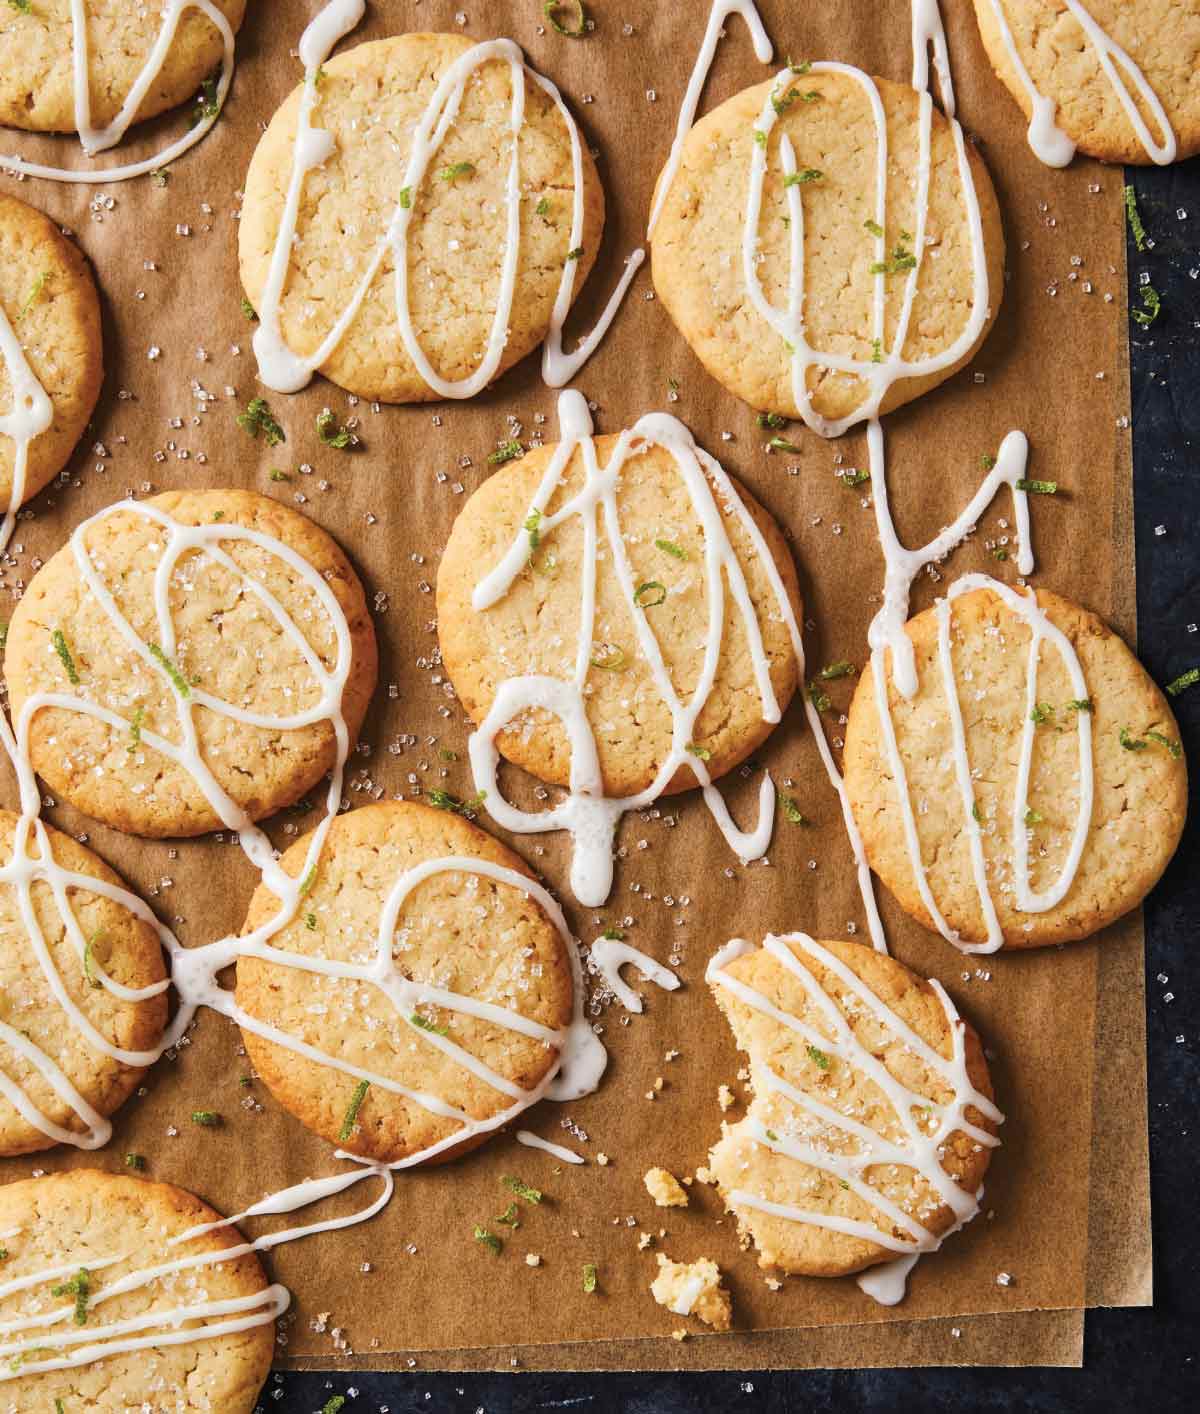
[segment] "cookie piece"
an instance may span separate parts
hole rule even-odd
[[[52,419],[47,427],[29,440],[23,485],[13,505],[18,443],[0,430],[0,514],[25,503],[50,482],[69,459],[93,412],[103,380],[103,350],[99,301],[91,271],[83,255],[49,218],[16,198],[0,193],[0,306],[27,367],[51,403]],[[11,414],[14,401],[14,374],[22,382],[25,369],[13,364],[0,343],[0,417]],[[5,64],[0,59],[0,89],[6,80]]]
[[[104,984],[104,976],[123,987],[139,991],[161,983],[167,974],[156,932],[117,901],[61,878],[80,937],[73,941],[45,871],[37,868],[28,886],[0,881],[0,1021],[9,1033],[1,1037],[4,1077],[51,1128],[65,1129],[93,1147],[107,1138],[107,1125],[88,1123],[14,1041],[20,1036],[40,1050],[99,1117],[111,1115],[131,1094],[144,1071],[90,1043],[75,1017],[57,1000],[38,955],[44,949],[71,1005],[110,1048],[126,1052],[151,1052],[160,1040],[168,1012],[164,993],[133,1000],[116,995]],[[10,1097],[0,1093],[0,1155],[9,1156],[52,1148],[59,1139],[23,1115]],[[45,825],[45,838],[58,869],[122,888],[121,880],[100,858],[70,837]],[[6,864],[18,858],[18,816],[0,810],[0,856]],[[24,890],[39,931],[32,935],[23,916],[22,897]],[[33,861],[41,857],[36,835],[25,843],[24,854]]]
[[[35,132],[70,132],[76,129],[72,0],[33,0],[26,14],[9,5],[0,6],[0,124]],[[101,129],[112,123],[143,71],[162,28],[164,6],[130,5],[126,0],[85,0],[91,123]],[[140,104],[134,121],[144,121],[186,101],[221,63],[225,47],[219,31],[197,6],[184,7],[169,51]],[[246,0],[211,0],[236,32],[245,16]]]
[[[681,161],[653,232],[653,276],[656,290],[682,335],[712,376],[756,409],[804,419],[823,435],[834,435],[856,420],[898,407],[941,383],[970,361],[995,317],[1002,294],[1004,245],[999,208],[984,163],[969,143],[960,159],[952,126],[936,108],[932,110],[930,177],[924,247],[918,248],[919,95],[907,85],[816,67],[785,82],[777,79],[741,91],[698,122],[684,141]],[[743,240],[754,155],[765,153],[766,169],[753,263],[765,301],[786,314],[795,240],[802,240],[802,329],[787,337],[756,306],[744,273]],[[877,137],[869,90],[874,84],[885,116],[888,151],[885,220],[879,218],[876,190]],[[895,350],[911,269],[919,256],[915,294],[899,354],[910,363],[936,361],[907,377],[885,366]],[[968,163],[978,203],[983,252],[974,251],[959,160]],[[987,273],[986,309],[976,308],[976,256],[981,254]],[[977,324],[977,333],[960,355],[940,366],[940,358]],[[789,184],[780,150],[785,136],[794,151],[795,178]],[[793,363],[812,408],[800,406],[793,382]],[[874,323],[874,301],[882,284],[883,328]],[[854,359],[854,370],[834,368],[821,357]],[[773,102],[780,110],[768,134],[762,122]],[[868,379],[881,380],[874,394]]]
[[[635,591],[632,603],[616,572],[603,514],[599,516],[594,625],[583,698],[607,797],[628,797],[650,789],[673,748],[673,715],[637,638],[636,614],[653,634],[676,694],[687,703],[701,680],[709,623],[704,536],[699,512],[669,448],[637,440],[621,468],[615,499]],[[438,571],[438,630],[444,665],[466,710],[477,723],[485,718],[504,680],[538,673],[570,683],[575,671],[585,568],[584,517],[576,513],[538,536],[527,566],[493,607],[477,611],[471,601],[476,586],[523,536],[537,488],[558,448],[552,445],[534,449],[495,473],[466,502],[455,523]],[[743,762],[770,734],[756,682],[747,628],[724,576],[724,631],[713,686],[694,724],[689,748],[715,780]],[[705,510],[718,512],[745,582],[781,712],[798,687],[798,668],[788,630],[766,571],[739,517],[734,500],[718,491]],[[536,707],[513,722],[496,737],[502,756],[543,780],[564,787],[570,782],[571,748],[563,721]],[[743,487],[733,488],[765,542],[797,621],[802,613],[794,564],[779,527]],[[571,500],[585,484],[585,458],[576,445],[538,525]],[[663,789],[667,795],[696,787],[696,776],[688,765],[679,765]],[[602,435],[593,439],[599,468],[610,464],[620,438]]]
[[[1135,5],[1118,0],[973,0],[980,31],[992,67],[1030,121],[1029,142],[1040,159],[1055,167],[1067,164],[1075,150],[1108,162],[1131,164],[1163,163],[1186,158],[1200,151],[1200,76],[1194,59],[1200,48],[1200,3],[1196,0],[1139,0]]]
[[[643,1178],[644,1185],[658,1207],[688,1207],[688,1193],[671,1172],[661,1167],[654,1167],[647,1171]]]
[[[760,1267],[797,1275],[836,1277],[935,1248],[946,1233],[975,1214],[999,1119],[980,1042],[937,983],[923,981],[897,960],[861,944],[838,941],[816,942],[802,934],[767,938],[760,949],[735,942],[714,957],[706,976],[742,1050],[749,1054],[753,1100],[744,1119],[725,1125],[708,1164],[740,1229],[758,1248]]]
[[[337,1061],[349,1071],[320,1063],[242,1025],[248,1055],[280,1104],[314,1132],[364,1158],[406,1164],[449,1159],[480,1145],[505,1118],[537,1099],[557,1066],[563,1030],[572,1019],[573,981],[565,941],[538,901],[522,885],[533,878],[519,857],[458,815],[416,803],[382,802],[336,818],[297,917],[270,940],[273,947],[295,954],[363,965],[376,958],[381,925],[391,966],[387,992],[363,978],[311,972],[244,954],[237,963],[237,1004],[244,1014]],[[421,865],[450,858],[480,861],[480,871],[441,870],[416,883],[389,924],[387,906],[403,875]],[[251,901],[244,932],[248,934],[275,916],[279,902],[264,884]],[[305,868],[309,836],[291,845],[281,865],[294,878]],[[481,1005],[508,1013],[522,1030],[512,1029],[496,1010],[480,1015],[468,1008]]]
[[[718,1331],[729,1331],[732,1323],[732,1302],[730,1294],[721,1284],[721,1273],[716,1263],[709,1258],[701,1258],[691,1264],[674,1262],[662,1253],[657,1253],[659,1271],[651,1285],[651,1291],[657,1303],[678,1315],[694,1315]]]
[[[287,1307],[287,1292],[269,1284],[254,1253],[218,1260],[245,1240],[235,1228],[223,1227],[178,1244],[171,1241],[197,1225],[220,1221],[220,1215],[190,1193],[174,1186],[87,1169],[6,1184],[0,1191],[0,1224],[6,1251],[0,1295],[0,1321],[17,1323],[5,1337],[6,1358],[0,1368],[0,1406],[12,1410],[142,1409],[151,1407],[186,1414],[250,1414],[271,1367],[275,1318]],[[232,1323],[246,1328],[205,1337],[203,1328]],[[136,1278],[161,1265],[170,1269],[146,1282]],[[64,1358],[74,1363],[65,1369],[43,1368]],[[212,1309],[225,1302],[243,1303],[231,1311]],[[119,1282],[132,1278],[129,1290],[114,1292]],[[29,1286],[22,1282],[38,1272],[45,1276]],[[170,1315],[187,1309],[186,1325]],[[124,1332],[111,1329],[122,1322],[132,1323]]]
[[[401,197],[412,136],[444,72],[475,43],[462,35],[417,33],[361,44],[325,62],[313,123],[332,136],[333,153],[305,176],[280,313],[280,330],[289,349],[304,357],[314,355],[354,297]],[[456,116],[418,189],[405,194],[413,210],[408,235],[408,305],[414,337],[438,376],[455,381],[471,376],[484,358],[500,291],[506,239],[506,188],[511,158],[511,76],[508,61],[493,58],[473,72]],[[497,376],[533,350],[547,333],[571,239],[574,182],[571,135],[553,102],[527,70],[519,152],[521,192],[519,250],[507,337]],[[400,403],[438,399],[404,348],[397,311],[393,251],[390,246],[351,325],[319,371],[361,397]],[[239,237],[240,270],[248,300],[260,309],[292,170],[302,85],[283,103],[257,146],[247,177]],[[574,257],[576,292],[581,288],[599,250],[604,220],[604,194],[585,142],[582,147],[585,216],[581,252]]]
[[[1078,658],[1087,692],[1077,691],[1054,644],[1043,637],[1034,693],[1027,684],[1032,629],[1019,612],[988,588],[966,591],[950,603],[950,653],[974,802],[965,802],[955,759],[955,723],[947,702],[936,609],[916,615],[904,628],[917,656],[918,690],[910,701],[900,697],[888,673],[888,702],[908,792],[902,797],[879,717],[874,670],[867,666],[854,694],[845,735],[845,786],[871,865],[905,910],[930,929],[939,926],[922,894],[908,846],[903,800],[908,800],[931,897],[949,932],[964,946],[1029,948],[1085,939],[1138,905],[1160,877],[1179,842],[1187,807],[1187,773],[1175,722],[1165,698],[1123,642],[1091,612],[1042,589],[1035,599],[1052,627],[1062,631]],[[1086,720],[1091,736],[1092,813],[1073,881],[1060,901],[1038,913],[1022,907],[1018,888],[1020,839],[1013,833],[1016,808],[1027,847],[1030,888],[1041,895],[1054,888],[1068,860],[1080,816],[1081,729]],[[1032,738],[1028,797],[1014,805],[1025,730]],[[987,889],[981,894],[972,853],[976,840],[981,849]],[[985,911],[989,898],[997,916],[991,926]]]
[[[94,817],[121,830],[154,837],[195,836],[223,825],[186,761],[171,760],[149,742],[152,732],[180,746],[180,710],[191,714],[202,762],[237,808],[256,821],[299,799],[329,772],[336,759],[335,730],[329,717],[338,692],[321,684],[295,638],[296,634],[330,676],[339,664],[339,622],[326,608],[315,585],[334,598],[344,620],[349,666],[340,704],[353,745],[377,677],[377,645],[361,586],[346,556],[323,530],[293,509],[251,491],[171,491],[132,506],[124,502],[87,521],[35,576],[12,617],[4,664],[15,723],[34,694],[67,692],[116,716],[115,722],[60,706],[37,708],[28,727],[29,759],[51,789]],[[166,652],[155,604],[155,576],[173,527],[208,527],[204,549],[184,548],[168,578],[167,608],[176,643]],[[113,598],[112,614],[83,580],[76,552],[88,555],[101,586]],[[276,723],[312,715],[307,725],[281,726],[236,719],[238,712]],[[146,651],[135,651],[117,624],[121,614]],[[282,626],[262,593],[270,594],[288,622]],[[235,535],[239,528],[268,539],[265,545]]]

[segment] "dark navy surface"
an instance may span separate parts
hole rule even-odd
[[[264,1414],[319,1414],[334,1395],[346,1396],[343,1414],[477,1414],[532,1414],[536,1411],[577,1410],[586,1414],[675,1414],[891,1411],[1009,1410],[1114,1412],[1200,1410],[1200,986],[1191,968],[1200,926],[1200,689],[1199,684],[1173,701],[1192,765],[1189,830],[1171,868],[1146,907],[1150,1132],[1156,1291],[1153,1309],[1088,1312],[1083,1370],[939,1370],[603,1375],[437,1375],[431,1374],[273,1375],[260,1403]],[[1132,175],[1152,249],[1129,252],[1131,306],[1140,308],[1143,276],[1162,294],[1162,309],[1152,328],[1130,323],[1140,657],[1164,685],[1200,658],[1200,606],[1200,164],[1199,160],[1164,169],[1140,170]]]

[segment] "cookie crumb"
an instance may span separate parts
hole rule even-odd
[[[732,1318],[732,1301],[729,1293],[721,1284],[721,1274],[717,1264],[710,1259],[701,1258],[692,1263],[677,1263],[660,1253],[656,1256],[660,1272],[651,1285],[651,1291],[657,1303],[677,1314],[694,1315],[718,1331],[730,1330]]]
[[[688,1207],[688,1195],[673,1174],[661,1167],[655,1167],[647,1171],[644,1176],[644,1185],[658,1207]]]
[[[599,1166],[608,1166],[611,1161],[609,1156],[605,1153],[602,1152],[597,1154],[596,1161]]]
[[[540,1255],[531,1252],[526,1255],[525,1261],[528,1266],[533,1267],[537,1267],[541,1265],[542,1259]]]
[[[722,1111],[726,1111],[732,1107],[735,1103],[735,1098],[728,1085],[722,1084],[718,1090],[718,1101]]]

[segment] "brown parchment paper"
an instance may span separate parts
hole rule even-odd
[[[455,1166],[400,1175],[395,1201],[372,1223],[276,1250],[271,1269],[295,1294],[281,1355],[319,1365],[351,1347],[363,1365],[495,1366],[517,1357],[542,1368],[1079,1362],[1083,1306],[1150,1300],[1141,930],[1133,918],[1088,945],[968,962],[880,897],[893,952],[921,973],[939,976],[985,1038],[1007,1122],[981,1218],[915,1272],[901,1307],[878,1308],[849,1281],[793,1281],[770,1293],[712,1191],[697,1184],[687,1213],[654,1209],[640,1178],[653,1163],[690,1175],[720,1131],[716,1091],[742,1064],[701,980],[707,955],[728,937],[801,927],[819,937],[866,931],[837,807],[796,707],[758,756],[800,799],[815,828],[779,827],[768,863],[744,868],[729,854],[696,795],[624,824],[613,898],[596,914],[564,902],[584,939],[615,923],[652,956],[683,953],[681,991],[649,994],[643,1017],[603,1016],[612,1062],[600,1093],[567,1107],[546,1105],[525,1116],[529,1128],[576,1146],[593,1162],[572,1171],[504,1136]],[[158,187],[147,181],[96,188],[0,180],[71,228],[94,263],[105,300],[107,382],[93,428],[62,481],[38,497],[19,526],[0,587],[13,598],[82,518],[115,498],[181,486],[234,485],[293,500],[341,540],[375,599],[382,653],[381,684],[348,780],[348,802],[442,787],[469,796],[464,720],[438,669],[432,593],[439,553],[463,497],[479,484],[510,413],[554,438],[555,402],[529,359],[474,403],[372,410],[318,379],[303,395],[270,398],[289,440],[272,452],[237,428],[234,416],[257,389],[234,260],[239,184],[262,126],[301,74],[292,52],[318,0],[258,0],[241,37],[235,90],[217,127]],[[1051,173],[1028,153],[1016,108],[990,75],[967,0],[944,0],[960,115],[987,159],[1005,215],[1009,274],[999,322],[968,371],[885,421],[893,506],[902,538],[918,544],[955,516],[978,482],[980,458],[1013,426],[1029,433],[1034,474],[1067,488],[1033,508],[1039,580],[1133,631],[1130,495],[1120,172],[1084,162]],[[810,662],[861,658],[883,571],[870,510],[832,474],[866,458],[862,435],[827,444],[798,428],[799,456],[768,455],[751,413],[706,376],[654,300],[643,271],[603,346],[575,383],[595,402],[598,430],[617,431],[653,407],[675,411],[791,532],[805,599]],[[598,154],[610,206],[601,258],[569,327],[590,328],[643,224],[708,10],[707,0],[594,2],[595,32],[576,42],[553,34],[533,0],[376,0],[352,42],[422,28],[511,35],[562,88]],[[329,1149],[282,1112],[260,1084],[246,1096],[238,1034],[223,1019],[204,1013],[177,1057],[155,1067],[100,1155],[54,1153],[0,1163],[0,1179],[94,1164],[117,1170],[130,1149],[148,1156],[150,1176],[184,1184],[229,1213],[282,1185],[334,1169]],[[55,805],[48,818],[88,839],[176,928],[184,943],[206,942],[239,926],[256,877],[229,837],[168,844],[131,839]],[[841,58],[897,80],[910,75],[909,5],[762,0],[778,56]],[[740,1333],[679,1343],[660,1339],[681,1321],[652,1304],[653,1251],[637,1253],[635,1224],[664,1235],[654,1245],[681,1260],[709,1254],[728,1272]],[[494,1258],[472,1241],[471,1228],[505,1208],[502,1174],[517,1173],[549,1193]],[[766,75],[733,18],[706,91],[706,108]],[[320,446],[313,421],[324,405],[362,416],[363,449],[351,455]],[[554,887],[567,879],[566,841],[529,837],[511,842]],[[4,148],[79,164],[70,142],[7,135]],[[988,558],[980,537],[957,554],[952,570],[1015,571]],[[270,823],[279,844],[317,818],[298,808]],[[725,783],[736,813],[750,810],[755,779]],[[197,1106],[221,1111],[223,1128],[198,1130],[187,1119]],[[121,151],[138,156],[173,126],[162,122]],[[599,1265],[599,1291],[585,1296],[579,1278],[584,1261]],[[365,1203],[362,1187],[320,1216]],[[1006,503],[984,517],[982,532],[995,534]],[[270,468],[313,471],[272,483]]]

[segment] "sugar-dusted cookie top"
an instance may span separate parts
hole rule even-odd
[[[503,284],[512,142],[512,69],[504,57],[488,58],[467,77],[455,118],[436,147],[423,182],[413,191],[403,185],[414,134],[446,71],[475,46],[461,34],[409,34],[359,45],[329,59],[321,68],[312,123],[333,142],[329,156],[305,173],[280,307],[280,329],[287,348],[304,357],[315,354],[352,302],[374,259],[380,262],[361,306],[320,371],[353,393],[396,403],[438,397],[405,349],[398,310],[393,248],[384,242],[399,202],[412,212],[407,237],[407,311],[417,343],[437,375],[447,380],[467,379],[483,362]],[[558,107],[530,70],[524,70],[524,117],[519,136],[519,229],[507,337],[497,374],[532,351],[546,335],[566,263],[573,267],[576,293],[596,258],[604,223],[604,197],[586,142],[579,151],[584,189],[583,236],[573,250],[571,240],[575,182],[571,133]],[[252,305],[260,309],[292,174],[296,132],[304,93],[303,84],[281,106],[258,145],[247,176],[239,239],[241,279]]]
[[[14,1155],[54,1147],[62,1130],[90,1148],[106,1139],[106,1118],[130,1096],[159,1042],[168,1011],[164,991],[132,999],[113,988],[149,992],[167,975],[155,931],[118,901],[80,885],[80,875],[117,887],[121,881],[90,849],[47,825],[44,832],[55,864],[74,880],[33,866],[33,878],[0,880],[0,1048],[3,1070],[14,1094],[0,1094],[0,1155]],[[36,833],[21,844],[17,816],[0,810],[0,864],[6,868],[42,858]],[[66,910],[55,900],[53,885],[65,884]],[[66,1081],[64,1085],[44,1063],[48,1059]],[[57,992],[60,987],[68,1000],[65,1007]]]
[[[581,493],[586,477],[584,452],[575,446],[545,510],[533,522],[529,510],[557,446],[538,447],[498,470],[467,500],[452,530],[438,575],[438,628],[444,663],[463,704],[477,724],[486,716],[503,681],[541,674],[570,684],[579,664],[581,620],[590,601],[584,582],[594,564],[595,593],[583,699],[608,797],[627,797],[650,788],[673,751],[674,714],[656,679],[656,671],[638,638],[649,630],[678,699],[692,703],[702,678],[712,619],[709,569],[702,515],[716,515],[746,582],[747,602],[762,639],[764,663],[781,711],[798,686],[798,663],[768,570],[742,522],[735,497],[758,529],[796,618],[802,618],[794,562],[777,524],[744,489],[691,492],[667,446],[635,443],[619,470],[614,501],[629,578],[625,584],[613,555],[607,514],[595,515],[597,543],[591,555],[584,546],[589,514],[572,513],[551,528],[539,529]],[[715,780],[756,750],[772,728],[763,710],[746,620],[720,567],[714,581],[721,586],[723,620],[713,678],[686,747]],[[572,753],[565,724],[535,707],[497,737],[502,755],[545,781],[565,786],[570,780]],[[473,593],[514,544],[529,545],[527,561],[505,593],[489,608],[474,608]],[[601,435],[594,440],[597,469],[614,465],[620,438]],[[694,788],[697,775],[684,763],[664,786],[667,793]]]
[[[868,664],[857,686],[845,735],[845,785],[872,866],[907,911],[928,927],[939,926],[924,896],[910,846],[914,834],[928,893],[948,931],[968,946],[1036,947],[1087,938],[1137,905],[1158,880],[1179,842],[1187,807],[1187,773],[1176,724],[1163,695],[1120,638],[1087,610],[1041,589],[1035,599],[1051,629],[1062,633],[1077,659],[1082,682],[1074,683],[1064,655],[1038,615],[1040,645],[1036,680],[1030,684],[1031,622],[989,588],[970,589],[943,608],[918,614],[904,628],[915,650],[918,684],[912,699],[901,697],[889,671],[886,696],[896,751],[881,726],[875,670]],[[1027,762],[1028,789],[1020,790],[1021,762]],[[953,676],[954,698],[947,698],[947,672]],[[898,788],[897,760],[907,786]],[[1022,871],[1031,897],[1022,899]],[[943,639],[938,613],[948,618]],[[1069,882],[1061,900],[1051,896]],[[991,927],[985,909],[995,909]]]
[[[38,132],[69,132],[76,126],[72,0],[30,0],[25,9],[7,3],[0,6],[0,124]],[[89,93],[92,124],[104,128],[114,120],[150,58],[170,7],[163,4],[132,4],[127,0],[82,0],[87,23]],[[183,5],[169,50],[138,110],[136,121],[148,119],[188,100],[221,64],[225,46],[219,30],[195,3]],[[210,0],[236,32],[246,11],[246,0]]]
[[[1052,166],[1063,166],[1076,151],[1115,163],[1146,164],[1185,159],[1200,150],[1200,2],[1194,0],[975,0],[980,33],[993,67],[1030,122],[1029,136],[1036,155]]]
[[[237,963],[237,997],[248,1054],[280,1104],[323,1138],[357,1155],[391,1163],[446,1159],[479,1145],[501,1122],[537,1100],[556,1068],[574,1002],[568,942],[531,891],[537,886],[518,856],[462,817],[421,804],[386,801],[336,818],[296,918],[269,939],[272,948],[334,963],[332,975],[243,954]],[[244,935],[260,928],[278,911],[278,901],[264,884],[251,899]],[[305,867],[307,836],[286,851],[281,866],[294,877]],[[386,987],[361,975],[383,959]],[[296,1046],[312,1048],[331,1063],[297,1052]],[[271,1027],[287,1044],[261,1032]]]
[[[761,1267],[799,1275],[837,1277],[934,1249],[951,1229],[974,1216],[1000,1118],[979,1039],[937,984],[921,980],[900,962],[863,944],[834,941],[818,943],[802,934],[766,938],[762,948],[733,943],[714,957],[706,976],[749,1062],[753,1099],[745,1118],[726,1126],[709,1159],[729,1211],[757,1248]]]
[[[254,1253],[218,1260],[244,1241],[236,1228],[222,1227],[180,1243],[176,1240],[194,1226],[220,1221],[220,1216],[192,1194],[171,1185],[83,1169],[6,1184],[0,1191],[0,1224],[6,1253],[0,1278],[0,1322],[4,1322],[6,1351],[0,1395],[4,1409],[38,1411],[153,1408],[188,1414],[251,1414],[272,1361],[275,1319],[287,1306],[287,1293],[268,1282]],[[224,1326],[222,1334],[204,1336],[205,1327]],[[66,1359],[67,1368],[43,1368]]]
[[[827,436],[876,411],[886,412],[933,388],[964,365],[982,342],[1001,302],[1004,245],[999,209],[983,162],[935,106],[930,112],[927,202],[921,203],[921,97],[910,87],[858,73],[799,65],[794,72],[742,91],[702,118],[691,131],[653,233],[653,276],[658,295],[701,362],[722,385],[758,409],[807,420]],[[884,154],[872,99],[877,96],[886,137]],[[881,178],[887,189],[882,215],[877,192]]]
[[[24,387],[27,372],[50,402],[50,418],[43,430],[28,438],[22,486],[15,502],[18,507],[48,484],[69,459],[95,407],[104,374],[100,306],[90,268],[78,249],[47,216],[12,196],[0,193],[0,306],[10,328],[16,352],[0,344],[0,416],[14,417],[14,386]],[[13,502],[14,480],[19,458],[20,428],[15,436],[0,429],[0,518]],[[0,28],[9,11],[0,5]],[[0,89],[4,82],[4,63],[0,59]]]
[[[55,793],[116,828],[156,837],[196,835],[222,826],[211,789],[204,791],[197,770],[203,768],[236,809],[258,820],[299,799],[329,771],[336,758],[334,714],[339,700],[352,747],[377,676],[376,642],[361,586],[346,556],[323,530],[295,510],[256,493],[233,490],[167,492],[132,507],[124,502],[85,522],[35,576],[13,615],[4,658],[13,717],[34,767]],[[24,724],[21,711],[34,694],[69,695],[81,704],[38,705]],[[187,536],[188,527],[203,527],[202,545]],[[155,734],[173,749],[173,758],[152,744]],[[163,556],[169,556],[168,570],[158,583]]]

